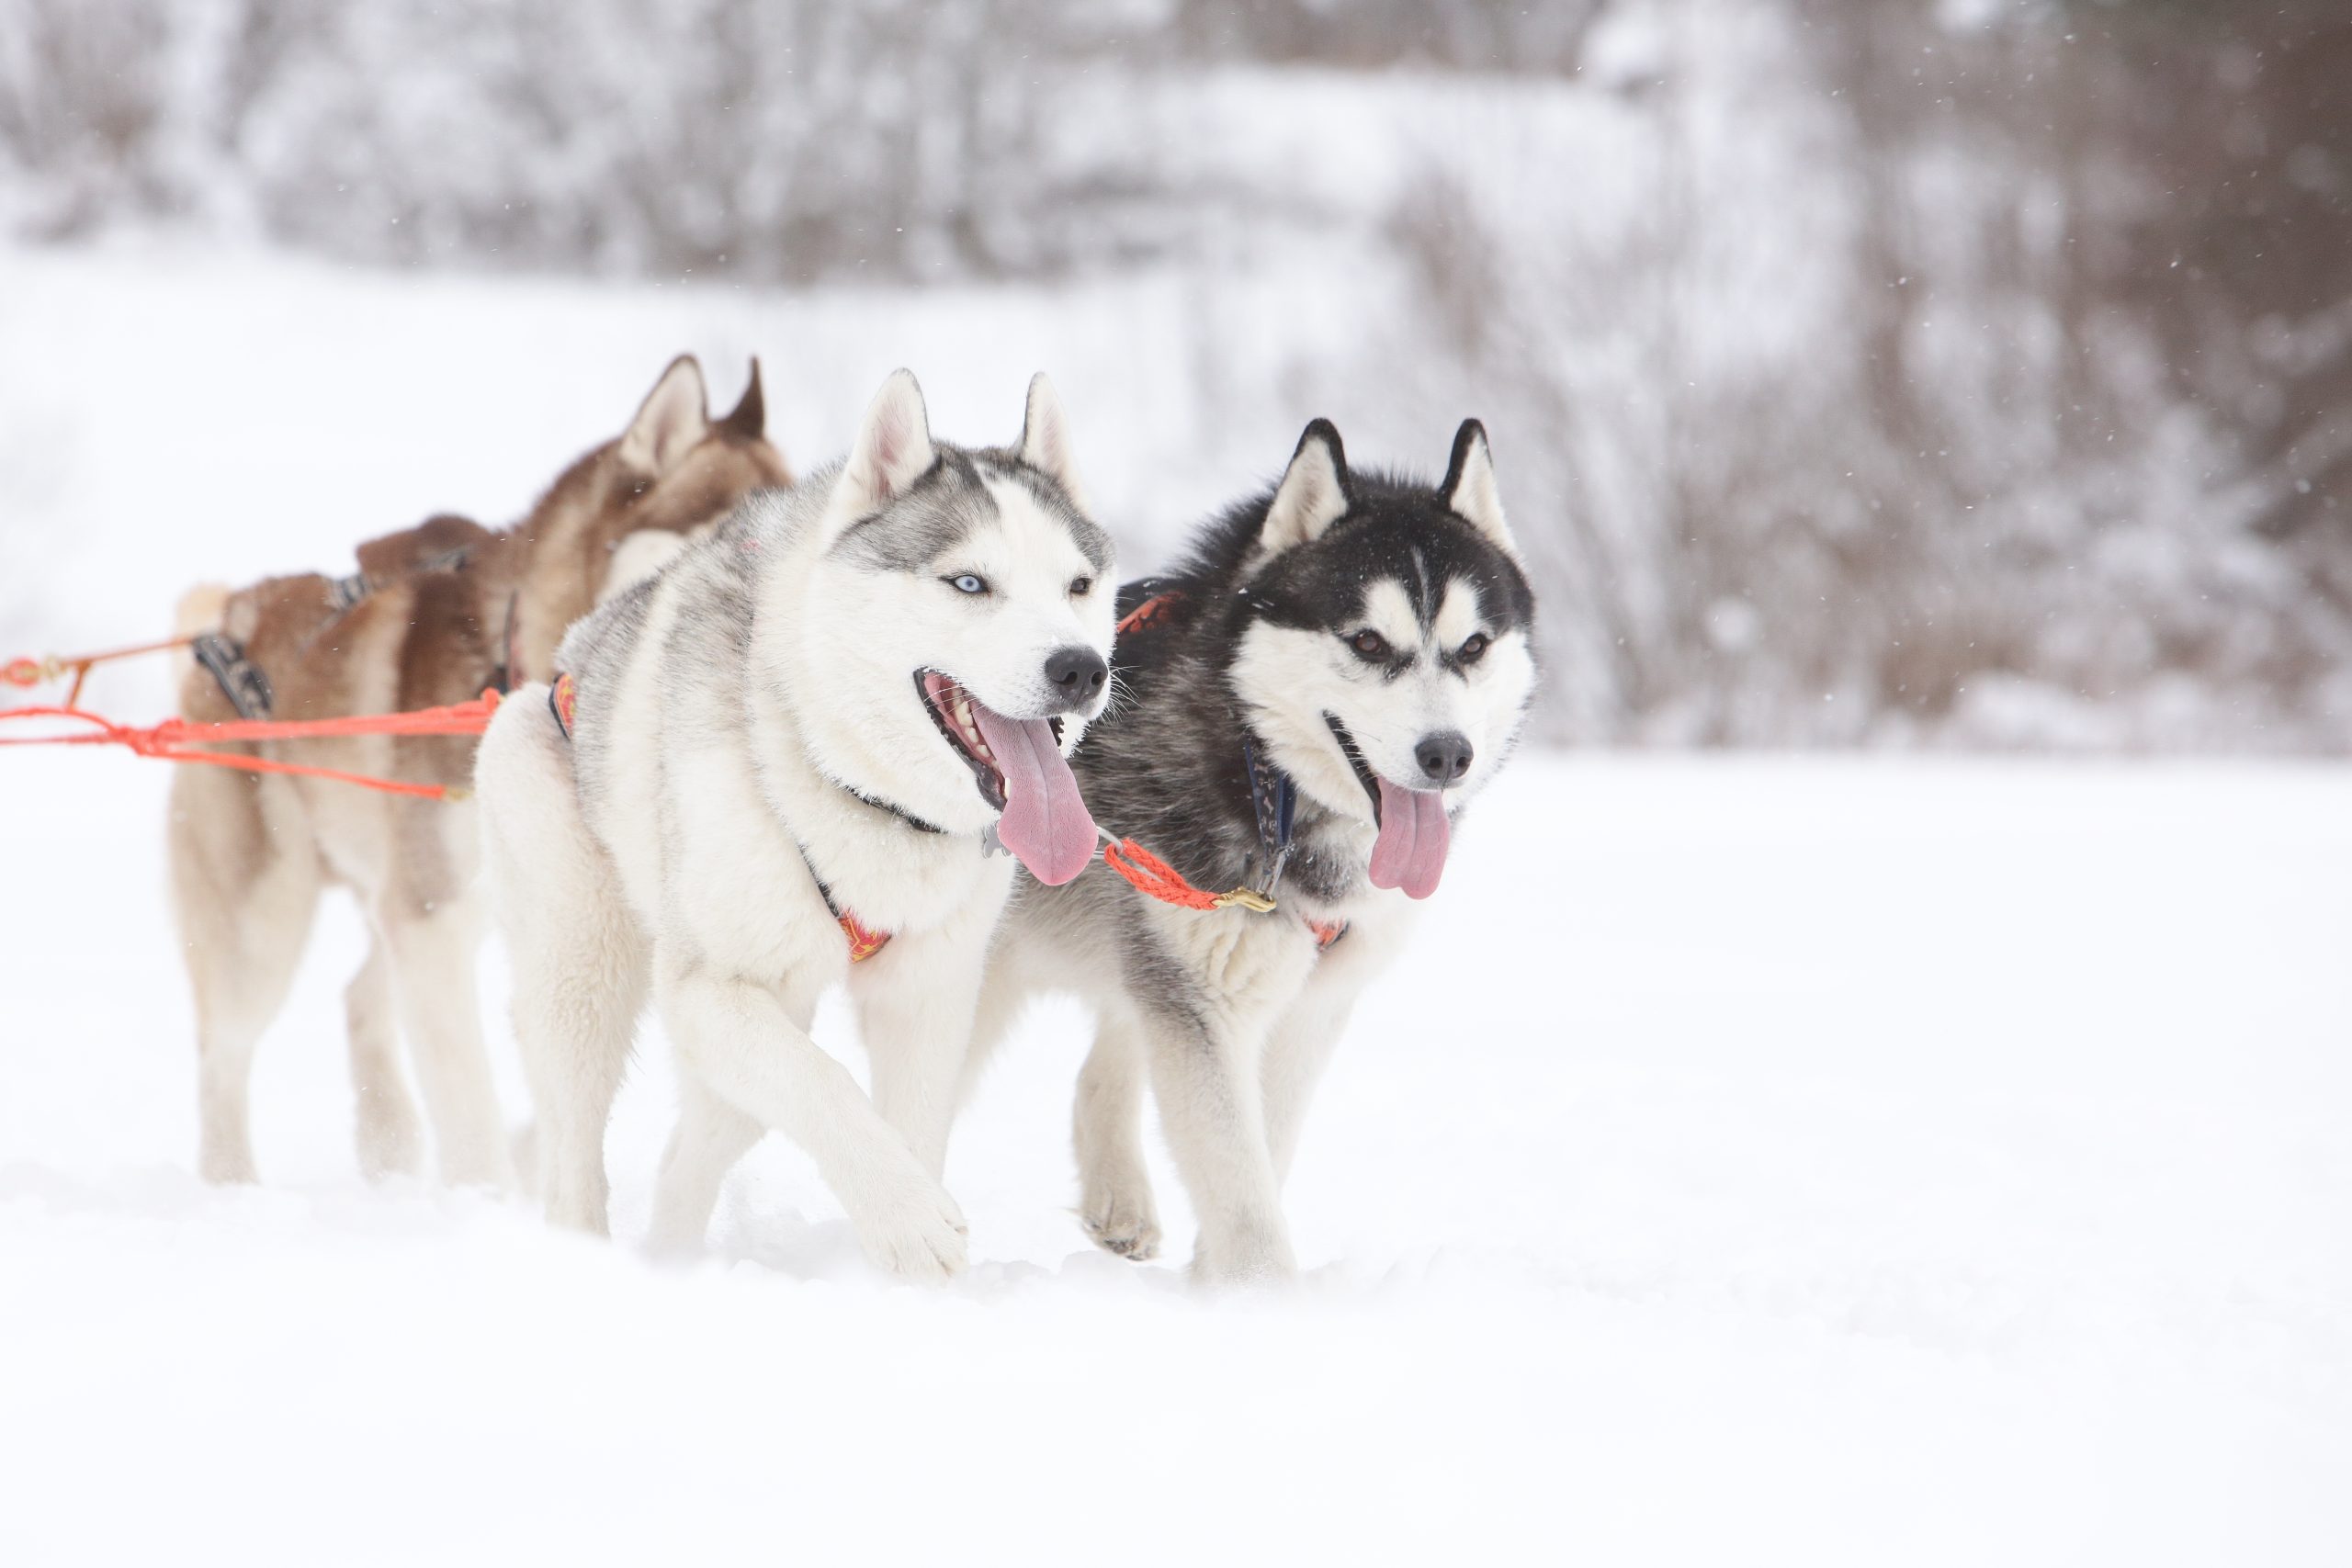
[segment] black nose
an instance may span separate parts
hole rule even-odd
[[[1468,739],[1458,732],[1442,732],[1423,737],[1416,748],[1416,757],[1426,776],[1441,787],[1449,785],[1464,777],[1475,755]]]
[[[1077,708],[1100,693],[1107,681],[1108,669],[1103,658],[1091,648],[1075,645],[1057,649],[1044,662],[1046,681],[1066,711]]]

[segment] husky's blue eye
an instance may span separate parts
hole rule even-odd
[[[1074,596],[1082,596],[1089,592],[1093,585],[1091,578],[1082,576],[1073,579],[1069,586],[1069,592]]]
[[[967,572],[944,579],[953,586],[965,594],[977,595],[988,592],[988,585],[985,580],[975,574]]]

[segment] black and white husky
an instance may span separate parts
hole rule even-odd
[[[649,988],[679,1060],[680,1120],[657,1184],[651,1239],[658,1247],[698,1245],[726,1171],[768,1127],[785,1131],[813,1156],[876,1263],[910,1276],[952,1273],[966,1261],[965,1222],[939,1179],[986,951],[1013,878],[1007,850],[1043,885],[1069,882],[1090,860],[1097,834],[1063,754],[1103,705],[1114,618],[1111,539],[1088,517],[1074,477],[1063,412],[1045,377],[1031,383],[1022,439],[1011,449],[966,449],[933,441],[915,379],[901,370],[876,396],[845,462],[748,501],[720,528],[576,627],[559,649],[554,686],[524,689],[498,709],[477,764],[491,876],[515,969],[514,1022],[537,1111],[541,1186],[551,1221],[602,1233],[607,1222],[603,1134]],[[808,1035],[820,993],[846,976],[871,1057],[872,1100]]]
[[[1148,1071],[1169,1141],[1201,1221],[1193,1269],[1206,1280],[1284,1277],[1295,1267],[1279,1196],[1312,1089],[1363,984],[1393,960],[1415,901],[1437,889],[1454,818],[1512,750],[1534,687],[1531,593],[1504,517],[1483,427],[1463,423],[1440,486],[1348,469],[1337,430],[1322,420],[1308,426],[1279,486],[1208,526],[1189,566],[1123,593],[1117,664],[1133,697],[1091,730],[1073,760],[1087,799],[1107,827],[1163,858],[1197,889],[1251,888],[1275,906],[1201,910],[1154,901],[1101,865],[1059,888],[1024,881],[998,936],[976,1036],[984,1052],[1036,989],[1076,990],[1095,1005],[1098,1032],[1079,1087],[1075,1122],[1083,1224],[1102,1247],[1133,1258],[1152,1257],[1160,1235],[1141,1152],[1141,1097]]]

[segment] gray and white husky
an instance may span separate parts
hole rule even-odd
[[[1063,754],[1104,703],[1114,615],[1110,537],[1085,513],[1060,404],[1043,375],[1032,381],[1017,446],[972,450],[933,441],[916,380],[899,370],[872,401],[845,462],[750,499],[720,527],[574,629],[558,651],[559,679],[501,705],[477,764],[492,880],[515,969],[514,1022],[537,1110],[541,1188],[551,1221],[602,1234],[607,1223],[603,1134],[649,988],[678,1057],[680,1118],[657,1182],[651,1240],[658,1248],[698,1246],[727,1169],[770,1127],[786,1132],[812,1155],[877,1265],[914,1277],[953,1273],[966,1261],[966,1225],[939,1179],[985,954],[1014,873],[1000,844],[1046,886],[1069,881],[1090,860],[1097,834]],[[871,1057],[872,1100],[808,1034],[820,993],[846,976]]]
[[[1117,666],[1133,697],[1091,731],[1073,760],[1087,799],[1109,828],[1153,852],[1201,890],[1252,889],[1273,899],[1272,910],[1184,908],[1147,897],[1102,865],[1059,888],[1024,880],[1000,931],[982,1002],[974,1065],[1037,989],[1075,990],[1094,1004],[1098,1032],[1080,1083],[1075,1119],[1083,1224],[1102,1247],[1136,1259],[1153,1256],[1160,1235],[1141,1152],[1141,1099],[1148,1071],[1171,1150],[1201,1220],[1193,1271],[1209,1281],[1283,1277],[1295,1266],[1279,1196],[1312,1089],[1363,985],[1393,961],[1413,903],[1439,886],[1454,819],[1511,752],[1534,689],[1531,596],[1504,514],[1482,425],[1462,424],[1441,485],[1348,469],[1338,431],[1320,420],[1308,426],[1279,485],[1208,526],[1189,566],[1123,592]]]

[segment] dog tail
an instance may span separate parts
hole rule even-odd
[[[190,589],[179,598],[174,611],[173,634],[177,638],[220,629],[232,590],[220,583],[203,583]],[[183,675],[198,668],[193,654],[185,647],[175,653],[175,672]]]

